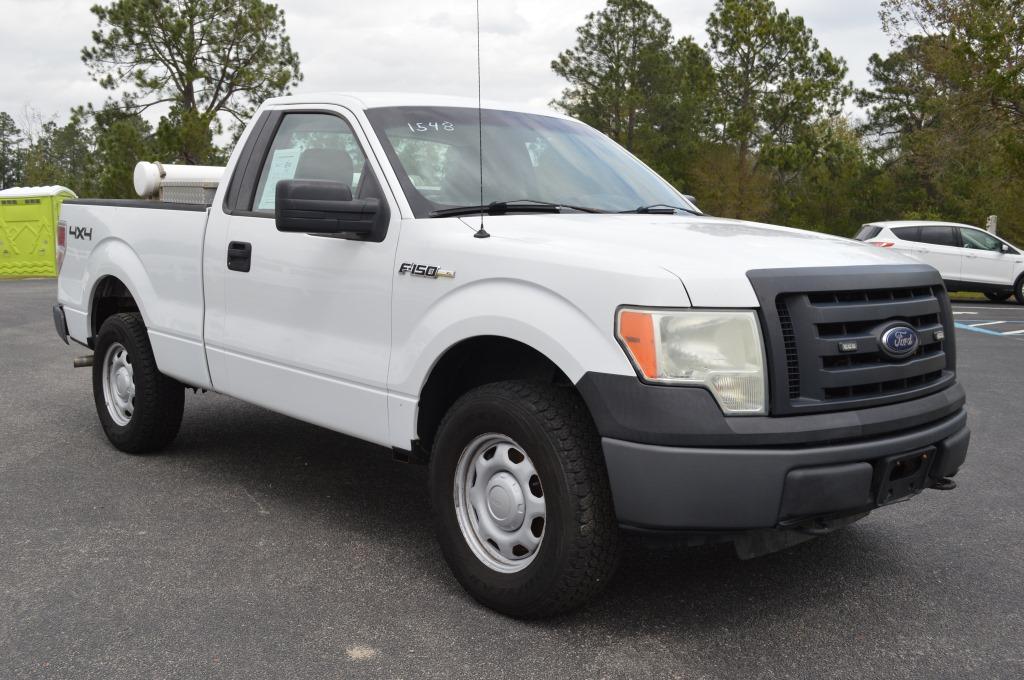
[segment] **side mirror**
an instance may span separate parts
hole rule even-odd
[[[696,198],[692,195],[684,194],[684,198],[697,208],[697,203]]]
[[[275,220],[278,231],[317,234],[342,234],[367,235],[373,232],[380,209],[379,201],[375,199],[353,199],[351,189],[346,183],[321,180],[281,180],[276,186]]]
[[[1000,252],[1003,254],[1009,254],[1011,251],[1010,247],[1007,244],[1003,243],[1004,244],[1000,244]]]

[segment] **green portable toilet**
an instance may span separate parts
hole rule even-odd
[[[18,187],[0,191],[0,278],[51,277],[56,275],[55,256],[55,233],[61,205],[65,199],[77,197],[75,193],[62,186],[44,186],[40,187]]]

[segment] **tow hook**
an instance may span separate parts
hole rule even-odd
[[[94,355],[88,355],[74,358],[73,363],[74,368],[92,367],[94,363]]]
[[[956,489],[957,483],[952,479],[943,477],[935,479],[932,482],[931,488],[944,491]]]

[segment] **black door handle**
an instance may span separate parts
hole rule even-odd
[[[231,270],[245,272],[249,272],[251,267],[251,261],[252,247],[250,243],[233,241],[229,243],[227,253],[227,267]]]

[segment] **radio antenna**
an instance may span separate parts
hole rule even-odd
[[[484,175],[483,152],[482,115],[481,43],[480,22],[480,1],[476,0],[477,66],[478,106],[479,162],[480,210],[480,225],[474,236],[478,238],[487,238],[491,235],[484,229]]]

